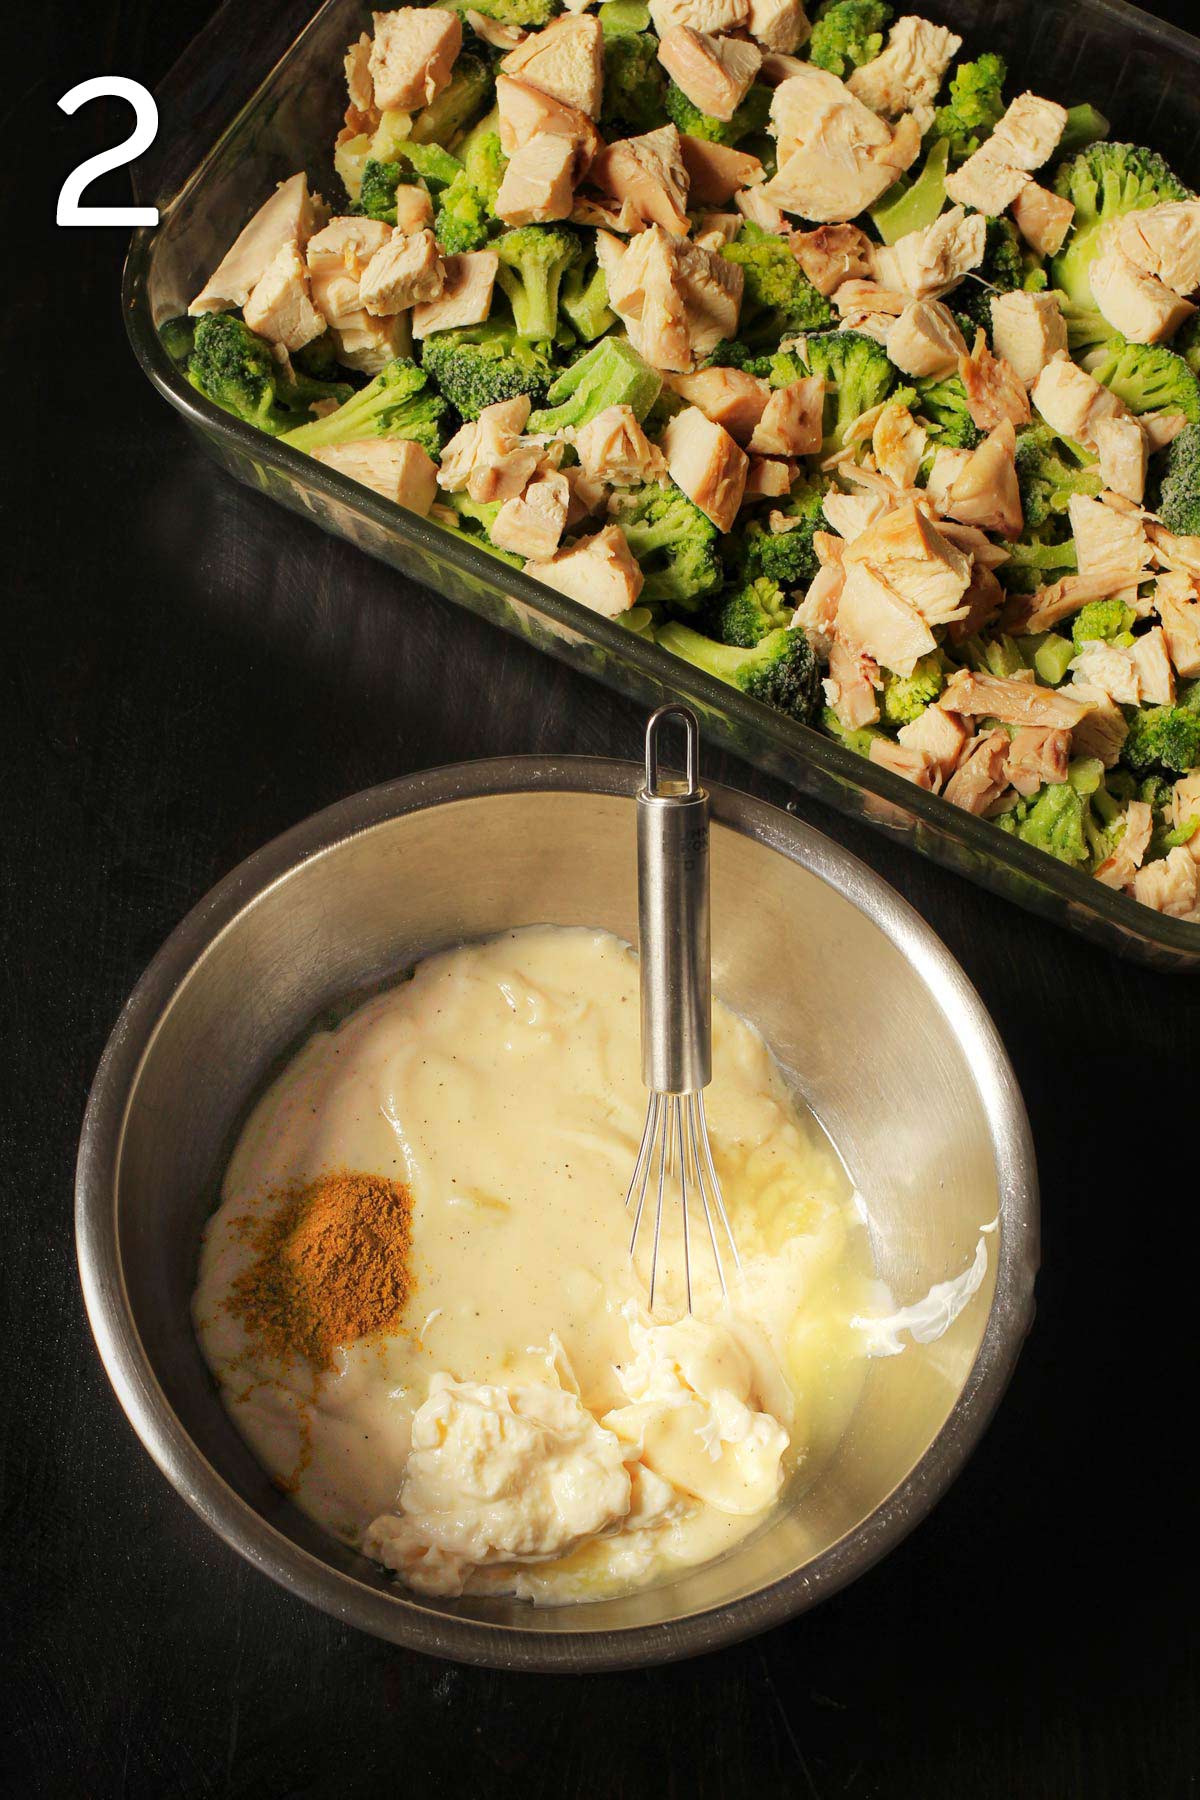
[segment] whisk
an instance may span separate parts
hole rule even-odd
[[[737,1269],[741,1266],[713,1161],[702,1095],[711,1080],[711,1029],[708,794],[697,782],[698,723],[690,708],[667,704],[651,715],[646,732],[645,785],[637,797],[642,1077],[650,1092],[645,1127],[625,1203],[635,1211],[629,1247],[633,1258],[650,1191],[654,1191],[649,1306],[654,1307],[667,1190],[675,1186],[682,1202],[682,1258],[687,1312],[692,1312],[692,1212],[701,1211],[722,1294],[728,1291],[720,1240],[726,1244]],[[659,774],[659,738],[668,718],[681,720],[686,738],[685,779]]]

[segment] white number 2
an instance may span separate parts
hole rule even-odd
[[[79,83],[59,99],[58,107],[69,115],[93,99],[110,96],[128,101],[135,111],[134,130],[125,141],[84,161],[65,180],[58,198],[56,221],[59,226],[111,225],[130,226],[158,225],[158,208],[131,206],[80,206],[80,198],[89,184],[101,175],[131,162],[153,143],[158,127],[158,110],[154,98],[146,88],[134,80],[119,76],[98,76]]]

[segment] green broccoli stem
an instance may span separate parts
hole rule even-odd
[[[891,245],[910,232],[923,229],[936,222],[946,202],[945,178],[948,170],[949,144],[943,137],[931,145],[920,173],[912,181],[902,176],[870,210],[869,215],[885,245]]]
[[[640,421],[646,417],[662,389],[662,377],[646,363],[625,339],[604,337],[568,368],[550,387],[547,394],[548,407],[532,414],[528,423],[529,431],[555,433],[569,426],[578,428],[612,405],[628,405]]]

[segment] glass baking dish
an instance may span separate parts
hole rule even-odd
[[[351,0],[328,0],[302,30],[303,5],[262,10],[228,0],[160,89],[163,148],[139,181],[140,197],[160,206],[160,225],[134,234],[124,274],[124,311],[132,346],[149,379],[194,429],[206,451],[231,474],[407,575],[639,701],[685,698],[697,711],[709,739],[823,802],[910,842],[915,849],[1028,909],[1120,953],[1165,969],[1200,969],[1200,925],[1162,916],[841,747],[814,730],[798,726],[465,542],[213,407],[186,382],[160,342],[158,327],[180,314],[252,211],[279,181],[302,167],[326,195],[340,193],[330,154],[344,106],[342,58],[346,46],[370,23],[369,8]],[[919,10],[958,29],[968,49],[998,48],[1009,59],[1011,92],[1027,86],[1070,104],[1089,99],[1111,119],[1114,134],[1157,147],[1191,185],[1200,184],[1200,42],[1117,0],[1042,0],[1036,10],[1004,0],[936,2]]]

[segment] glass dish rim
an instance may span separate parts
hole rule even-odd
[[[1081,872],[848,749],[813,727],[796,723],[511,566],[468,543],[450,529],[410,511],[216,407],[187,382],[164,348],[147,303],[155,236],[200,184],[225,143],[262,101],[275,78],[325,16],[344,0],[324,0],[274,61],[171,195],[158,199],[160,224],[133,230],[122,274],[122,312],[133,353],[152,386],[197,430],[220,437],[293,482],[301,482],[421,555],[448,560],[460,573],[633,665],[644,680],[679,697],[681,678],[700,705],[759,737],[766,737],[780,756],[808,760],[829,779],[901,808],[938,835],[951,835],[967,851],[1057,894],[1067,906],[1091,912],[1121,935],[1186,958],[1200,973],[1200,924],[1163,914]],[[1079,11],[1109,16],[1133,34],[1157,38],[1200,69],[1200,39],[1122,0],[1077,0]],[[732,747],[730,753],[754,765],[754,758]],[[222,7],[199,36],[203,38],[221,16]],[[928,861],[936,860],[915,845],[905,845]],[[817,795],[818,803],[838,812],[836,804]],[[1005,892],[998,897],[1031,911]],[[788,780],[775,769],[765,769],[774,779]]]

